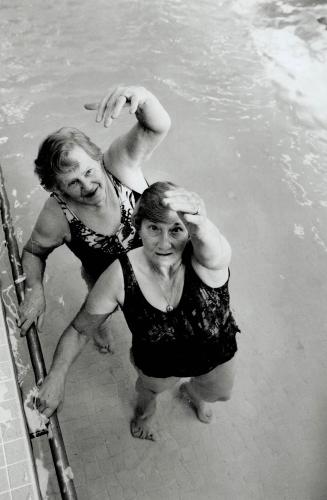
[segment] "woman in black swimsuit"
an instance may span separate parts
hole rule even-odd
[[[48,417],[62,401],[65,378],[71,364],[87,342],[119,304],[132,334],[131,360],[138,373],[136,388],[138,395],[134,418],[131,423],[131,432],[134,437],[155,439],[149,422],[155,411],[157,395],[175,384],[182,377],[191,377],[189,382],[182,384],[181,391],[192,402],[199,420],[208,423],[211,418],[211,410],[206,403],[229,400],[234,380],[234,355],[237,351],[236,334],[239,330],[230,310],[228,284],[229,278],[230,246],[213,223],[207,218],[204,203],[195,193],[190,193],[169,183],[155,183],[143,192],[132,218],[144,245],[121,255],[99,278],[83,307],[71,325],[64,333],[57,347],[51,370],[39,392],[39,409]]]
[[[43,278],[47,256],[56,248],[63,244],[67,245],[82,262],[84,276],[90,288],[105,269],[121,254],[141,244],[130,219],[136,201],[147,185],[141,169],[143,161],[147,159],[166,134],[170,126],[170,118],[155,96],[143,87],[118,87],[104,96],[100,103],[84,105],[87,110],[97,110],[96,121],[103,122],[106,127],[119,116],[123,108],[127,107],[131,113],[136,115],[137,122],[125,135],[118,137],[104,154],[86,135],[77,129],[65,127],[47,137],[40,147],[38,157],[35,161],[35,170],[43,187],[51,193],[40,214],[30,238],[24,248],[22,259],[26,278],[26,296],[20,311],[21,334],[24,335],[34,321],[41,327],[45,309]],[[108,343],[103,338],[103,346]]]

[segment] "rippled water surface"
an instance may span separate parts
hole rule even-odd
[[[140,82],[149,86],[171,105],[170,113],[186,110],[187,116],[176,124],[187,129],[200,122],[210,135],[214,129],[224,150],[222,156],[227,163],[243,162],[244,171],[248,166],[267,171],[277,169],[298,204],[312,209],[309,228],[300,218],[294,222],[294,231],[300,237],[309,234],[326,250],[327,244],[322,227],[327,205],[326,172],[326,127],[327,117],[326,66],[327,32],[323,17],[327,14],[324,2],[293,1],[289,2],[249,1],[221,2],[207,1],[202,3],[175,1],[124,1],[117,3],[108,1],[82,2],[44,2],[33,0],[28,2],[2,2],[0,24],[1,72],[0,143],[1,159],[11,188],[14,179],[16,207],[27,202],[37,181],[31,175],[32,161],[39,143],[46,133],[65,123],[73,123],[81,127],[91,127],[89,118],[84,116],[81,105],[84,100],[99,97],[106,87],[117,82]],[[255,166],[255,155],[246,158],[248,143],[266,145],[266,159]],[[104,133],[97,130],[97,134],[104,140]]]

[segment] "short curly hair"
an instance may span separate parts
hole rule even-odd
[[[90,140],[91,139],[78,129],[71,127],[64,127],[51,134],[41,143],[35,163],[35,172],[39,178],[41,184],[46,190],[50,191],[55,187],[58,174],[68,170],[74,169],[78,166],[77,162],[70,159],[69,155],[76,146],[82,148],[93,160],[100,161],[102,156],[102,152],[99,147]]]
[[[135,207],[132,217],[132,223],[138,232],[139,231],[143,220],[146,219],[156,223],[165,223],[169,222],[169,217],[170,209],[161,203],[165,193],[165,192],[173,189],[177,187],[174,183],[167,181],[163,182],[157,182],[148,187],[142,194]]]

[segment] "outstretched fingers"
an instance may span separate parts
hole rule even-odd
[[[138,108],[146,100],[146,92],[143,87],[129,86],[119,86],[114,89],[109,90],[100,102],[95,102],[84,104],[84,108],[88,110],[97,110],[96,121],[99,122],[103,121],[105,127],[109,127],[113,120],[118,118],[125,106],[130,106],[130,114],[135,114]]]

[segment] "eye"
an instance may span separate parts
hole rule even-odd
[[[177,234],[181,232],[184,232],[184,228],[183,228],[180,226],[175,226],[175,227],[171,229],[171,231],[173,234]]]
[[[69,183],[69,187],[73,187],[77,185],[78,184],[78,180],[74,180]]]
[[[87,170],[85,174],[86,177],[90,176],[92,174],[93,170],[92,168],[91,168]]]

